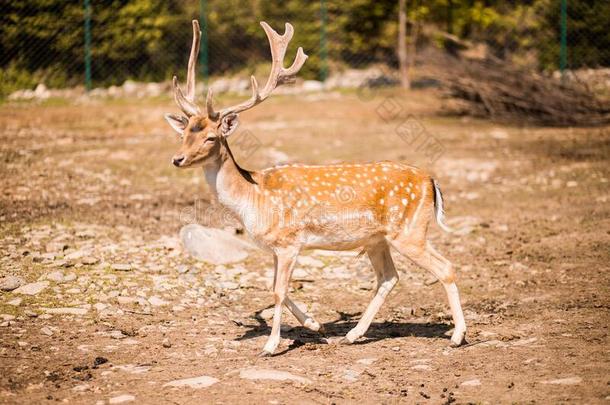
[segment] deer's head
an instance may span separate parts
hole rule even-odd
[[[216,111],[213,106],[213,94],[209,88],[206,100],[206,114],[202,112],[195,100],[195,91],[196,61],[199,51],[201,32],[197,20],[193,20],[193,41],[187,71],[187,89],[185,95],[178,84],[177,77],[173,77],[174,99],[184,114],[166,114],[165,118],[173,129],[179,134],[182,140],[181,148],[171,161],[174,165],[181,168],[200,166],[218,156],[223,146],[228,147],[227,139],[239,126],[238,113],[251,108],[265,100],[277,86],[294,81],[296,75],[303,65],[307,58],[300,46],[293,64],[288,68],[283,68],[283,60],[294,31],[292,26],[287,22],[285,32],[282,36],[275,32],[266,22],[260,22],[269,40],[272,57],[272,65],[268,80],[264,87],[260,91],[255,77],[251,76],[252,96],[245,102]]]

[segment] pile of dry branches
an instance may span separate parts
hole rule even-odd
[[[600,99],[585,87],[576,83],[563,83],[559,80],[519,70],[497,61],[458,61],[454,60],[449,71],[446,67],[440,74],[449,97],[460,100],[460,102],[452,106],[452,112],[481,117],[489,118],[500,121],[526,123],[555,126],[590,126],[610,124],[610,103]]]

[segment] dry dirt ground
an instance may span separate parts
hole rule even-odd
[[[610,258],[610,128],[524,128],[435,115],[439,103],[432,92],[335,93],[302,97],[279,96],[241,117],[243,132],[232,141],[239,161],[253,170],[283,161],[313,163],[391,159],[427,167],[443,186],[449,223],[460,228],[459,234],[447,234],[432,226],[430,235],[437,248],[456,264],[468,328],[469,345],[455,349],[448,347],[452,325],[442,287],[427,274],[395,255],[402,278],[364,338],[349,347],[333,343],[353,326],[372,295],[373,272],[365,257],[311,251],[297,268],[290,295],[326,326],[327,340],[305,330],[286,312],[281,345],[275,357],[257,359],[270,329],[265,310],[274,303],[269,287],[273,259],[262,252],[254,252],[242,263],[218,267],[191,259],[181,249],[177,231],[189,221],[225,227],[223,216],[209,210],[210,196],[200,170],[177,170],[169,162],[179,143],[161,115],[176,108],[168,101],[140,100],[69,104],[57,102],[0,106],[0,147],[2,186],[0,193],[0,276],[15,275],[46,288],[34,295],[0,292],[0,403],[264,403],[608,403],[610,396],[609,314]],[[210,376],[198,388],[166,385],[174,380]],[[441,146],[441,150],[417,146],[415,133]],[[247,379],[254,376],[286,379]]]

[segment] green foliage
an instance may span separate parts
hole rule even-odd
[[[121,84],[125,79],[164,81],[176,73],[183,78],[191,40],[190,20],[199,17],[199,0],[91,0],[92,20],[92,70],[94,85]],[[408,32],[423,26],[476,43],[484,43],[496,57],[545,69],[556,69],[559,57],[559,0],[530,0],[519,2],[504,0],[407,0]],[[52,86],[73,85],[84,80],[84,10],[82,1],[48,0],[4,0],[0,6],[0,96],[16,88],[33,87],[40,79]],[[320,52],[321,31],[320,1],[284,0],[207,0],[208,37],[210,69],[212,75],[254,70],[257,66],[268,66],[269,51],[265,35],[257,22],[265,20],[282,33],[285,20],[295,25],[294,44],[302,45],[309,58],[301,74],[307,78],[318,78],[322,64]],[[369,63],[382,62],[396,65],[398,0],[327,0],[328,24],[326,28],[327,47],[330,66],[335,69],[345,66],[362,67]],[[568,0],[568,58],[570,67],[610,65],[610,1]],[[296,47],[290,47],[287,58],[293,57]],[[420,34],[419,41],[445,37],[426,38]]]
[[[32,88],[39,82],[39,78],[25,69],[18,67],[15,63],[0,69],[0,100],[16,90],[27,88]]]
[[[610,1],[568,1],[567,14],[567,43],[569,68],[610,66],[610,31],[608,26],[610,19]],[[560,19],[560,1],[544,0],[537,4],[543,17],[541,27],[549,39],[545,46],[541,46],[540,61],[542,66],[557,68],[559,59],[560,29],[557,23]]]

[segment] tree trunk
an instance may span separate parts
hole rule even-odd
[[[406,0],[399,0],[399,18],[398,41],[398,47],[397,51],[399,63],[399,69],[401,85],[404,88],[409,89],[410,85],[407,52],[406,35],[407,22],[406,9]]]

